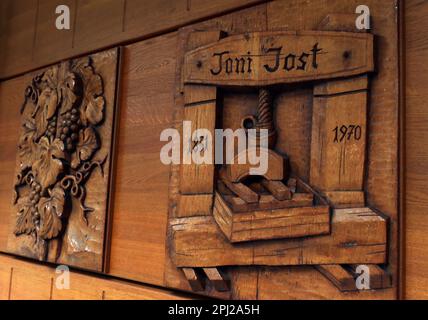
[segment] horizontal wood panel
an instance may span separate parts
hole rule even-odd
[[[264,2],[263,0],[224,0],[218,1],[196,0],[99,0],[95,1],[91,0],[4,0],[0,6],[0,10],[4,16],[0,25],[0,41],[2,49],[0,53],[0,78],[5,78],[50,64],[67,58],[135,39],[149,37],[162,32],[174,30],[178,27],[200,19],[219,14],[245,6],[249,6]],[[59,5],[67,5],[70,9],[70,30],[58,30],[55,26],[56,17],[55,8]]]
[[[69,281],[69,289],[61,289],[56,283],[63,285],[62,278],[58,278],[64,274],[57,272],[54,267],[48,266],[9,256],[0,254],[0,300],[34,299],[41,300],[68,300],[72,299],[89,300],[135,300],[150,300],[159,299],[164,300],[189,299],[193,297],[167,290],[130,283],[111,278],[102,278],[98,276],[83,274],[77,271],[71,270]]]

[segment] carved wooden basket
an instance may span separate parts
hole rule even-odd
[[[299,179],[288,179],[288,187],[277,181],[270,181],[262,178],[261,182],[252,182],[249,187],[257,196],[257,201],[249,203],[233,193],[223,182],[218,182],[218,189],[215,195],[213,214],[216,222],[229,241],[233,243],[238,242],[286,238],[292,238],[326,234],[330,233],[330,210],[326,201],[322,198],[309,186]]]

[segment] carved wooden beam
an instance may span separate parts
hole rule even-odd
[[[231,244],[222,233],[212,217],[195,217],[170,220],[170,226],[172,230],[173,262],[180,267],[206,267],[242,265],[269,265],[276,266],[299,265],[338,264],[357,264],[362,263],[377,264],[386,262],[387,250],[387,221],[383,218],[368,208],[358,208],[354,209],[335,209],[332,218],[331,234],[322,236],[283,240],[275,240],[263,242],[254,242],[238,244]]]

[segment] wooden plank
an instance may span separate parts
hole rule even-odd
[[[195,141],[192,136],[194,131],[199,129],[208,130],[211,134],[211,139],[214,139],[215,135],[217,104],[217,88],[212,86],[196,85],[186,85],[184,88],[184,114],[183,121],[191,121],[190,128],[190,132],[185,131],[184,124],[182,133],[184,150],[189,150],[183,154],[181,169],[180,190],[182,194],[213,193],[214,184],[214,162],[215,156],[214,141],[207,140],[209,136],[205,137],[204,141],[199,140]],[[200,46],[219,39],[221,31],[204,33],[200,32],[194,32],[189,34],[188,42],[187,46],[194,47]],[[193,157],[194,153],[203,153],[208,152],[211,148],[211,159],[208,163],[198,164],[194,163]],[[199,151],[195,148],[202,147],[208,150]],[[185,145],[191,140],[191,145]],[[185,158],[189,158],[186,162]]]
[[[290,200],[292,195],[291,190],[280,181],[276,181],[264,179],[262,179],[262,185],[278,200]]]
[[[331,234],[324,236],[259,243],[230,244],[214,221],[212,217],[200,217],[177,219],[171,220],[172,234],[172,242],[176,254],[172,257],[175,264],[182,267],[210,267],[226,265],[270,265],[337,264],[351,264],[355,262],[375,264],[386,262],[387,244],[387,221],[366,208],[367,212],[350,212],[346,209],[333,211]]]
[[[193,291],[197,292],[200,291],[204,291],[205,287],[205,282],[201,275],[196,272],[195,269],[191,268],[182,268],[182,270],[190,285]]]
[[[356,292],[350,291],[343,293],[328,279],[312,266],[302,266],[300,267],[266,267],[261,269],[258,276],[258,288],[257,295],[258,299],[287,300],[324,300],[328,299],[341,300],[388,300],[393,298],[389,290],[365,290]]]
[[[330,281],[341,291],[356,291],[356,283],[353,275],[340,265],[334,264],[329,265],[319,265],[315,268],[322,274]]]
[[[314,86],[314,92],[313,92],[315,96],[325,96],[344,93],[349,92],[359,91],[368,89],[368,78],[366,74],[362,76],[345,79],[328,81],[326,81],[321,83]]]
[[[14,210],[12,201],[13,197],[13,188],[15,176],[16,152],[16,147],[19,140],[20,128],[21,125],[19,107],[23,97],[22,94],[25,90],[27,84],[31,79],[32,75],[30,74],[12,80],[0,83],[0,174],[0,251],[6,251],[7,241],[8,235],[10,230],[9,225],[11,214]]]
[[[345,190],[360,191],[363,187],[364,170],[366,150],[366,132],[367,128],[366,124],[367,112],[367,92],[353,93],[328,97],[314,97],[311,154],[310,184],[322,191],[334,191]]]
[[[203,268],[204,273],[205,273],[208,278],[208,279],[217,291],[222,292],[231,290],[230,289],[230,280],[227,280],[224,274],[223,274],[216,268]]]
[[[0,300],[7,300],[9,299],[9,295],[10,283],[12,275],[12,267],[9,265],[0,260],[1,261],[0,266]]]
[[[68,300],[72,299],[91,300],[127,300],[131,299],[136,300],[147,300],[160,299],[167,300],[190,299],[194,297],[169,290],[155,288],[141,284],[132,283],[94,274],[84,274],[74,270],[70,270],[70,288],[61,290],[56,285],[57,277],[63,274],[55,273],[55,266],[46,266],[31,262],[0,254],[0,299],[8,299],[9,293],[9,284],[12,278],[12,285],[11,298],[16,300],[17,298],[42,300],[51,299],[61,299]],[[3,269],[7,274],[3,278]],[[13,269],[13,276],[11,279],[11,269]]]
[[[258,86],[314,80],[327,79],[357,75],[374,71],[373,50],[373,38],[372,34],[321,32],[281,32],[265,32],[231,36],[214,43],[187,53],[184,59],[183,82],[188,83],[200,83],[217,85],[242,86]],[[326,51],[329,55],[322,55]],[[302,59],[297,62],[300,56]]]
[[[314,197],[312,194],[306,193],[297,193],[293,194],[293,198],[290,200],[284,200],[280,201],[275,198],[271,195],[261,195],[258,203],[247,203],[240,198],[235,196],[224,196],[224,194],[220,192],[228,204],[232,209],[235,213],[263,210],[271,210],[288,208],[295,207],[313,206]]]
[[[428,11],[428,3],[415,0],[409,0],[404,3],[403,49],[406,59],[403,63],[405,81],[404,94],[405,104],[402,109],[403,128],[402,137],[403,155],[402,172],[403,178],[404,196],[402,200],[404,204],[402,215],[404,220],[402,224],[403,240],[404,260],[402,265],[403,293],[402,298],[409,299],[428,299],[428,252],[427,248],[428,234],[428,221],[427,217],[428,203],[428,191],[426,187],[428,183],[428,133],[426,126],[428,119],[428,111],[426,107],[428,96],[426,85],[428,78],[428,65],[417,62],[422,58],[427,56],[428,52],[427,42],[428,22],[426,18]]]
[[[38,12],[37,1],[29,0],[15,1],[11,0],[1,1],[0,11],[3,13],[1,17],[3,26],[1,30],[0,39],[0,43],[2,43],[2,48],[0,54],[0,77],[14,74],[18,71],[31,70],[32,64],[34,40],[36,29]]]
[[[125,0],[103,0],[102,3],[86,0],[82,0],[77,2],[73,41],[74,52],[81,52],[88,48],[97,48],[108,45],[112,43],[116,43],[122,39]]]
[[[163,129],[172,127],[175,83],[175,54],[177,38],[174,33],[145,42],[141,42],[125,47],[124,51],[122,73],[122,93],[120,98],[119,135],[117,139],[117,164],[115,184],[115,191],[113,195],[113,212],[111,249],[109,274],[120,277],[157,285],[164,285],[165,249],[165,238],[167,222],[169,178],[169,167],[159,162],[159,151],[164,144],[158,139]]]
[[[379,266],[375,265],[368,264],[360,267],[368,269],[368,275],[370,279],[369,286],[369,290],[384,289],[392,287],[392,278],[390,274]],[[350,265],[349,268],[350,272],[354,275],[355,278],[363,274],[361,272],[357,272],[359,265]]]
[[[332,205],[332,206],[336,208],[355,207],[365,207],[365,197],[364,192],[360,191],[331,191],[323,193],[325,196]]]
[[[213,192],[214,176],[214,143],[209,139],[208,135],[201,140],[195,141],[192,140],[192,133],[199,129],[206,129],[213,133],[215,128],[216,110],[216,102],[208,102],[201,105],[187,106],[184,110],[184,117],[183,121],[191,121],[190,126],[190,130],[187,135],[183,128],[183,144],[187,143],[181,167],[180,190],[182,194],[205,194]],[[211,150],[211,162],[198,164],[194,162],[193,158],[195,154],[202,154]],[[197,151],[199,146],[204,147],[203,151]],[[211,135],[212,140],[215,135]],[[188,160],[184,160],[186,156]]]
[[[231,289],[233,299],[254,300],[258,299],[259,282],[258,284],[259,273],[259,269],[256,267],[237,267],[235,268],[228,268],[230,274],[231,280]]]
[[[53,282],[52,291],[52,300],[102,300],[104,294],[106,290],[106,282],[99,278],[87,275],[71,272],[69,280],[70,280],[70,287],[65,289],[58,288]]]
[[[341,13],[331,13],[326,16],[320,23],[317,29],[324,31],[330,31],[353,32],[366,32],[369,30],[363,29],[358,29],[356,26],[356,22],[358,15],[354,13],[353,14]]]
[[[177,215],[178,218],[184,217],[199,216],[205,216],[212,215],[213,198],[213,194],[200,194],[198,195],[180,195],[178,204]]]
[[[35,66],[42,66],[62,59],[71,54],[73,47],[73,37],[75,30],[74,19],[76,16],[76,0],[65,0],[60,3],[56,0],[45,0],[38,2],[38,17],[35,36],[33,54],[33,59],[32,64]],[[56,20],[59,15],[55,13],[56,8],[59,4],[68,6],[70,10],[70,30],[62,29],[60,30],[56,28]]]
[[[215,220],[230,242],[234,243],[248,241],[285,238],[293,238],[306,236],[326,234],[330,232],[330,215],[328,207],[312,207],[290,208],[273,210],[271,209],[261,211],[256,209],[248,212],[241,213],[232,211],[222,196],[216,193],[213,213]]]
[[[30,268],[31,264],[30,263],[18,266],[13,268],[10,290],[10,300],[51,300],[52,296],[51,294],[53,283],[53,271],[49,268],[40,266],[35,268]]]
[[[257,203],[259,200],[259,195],[248,187],[242,183],[238,182],[231,182],[225,170],[221,169],[219,173],[219,177],[224,185],[231,191],[247,203]]]
[[[213,86],[197,85],[185,85],[184,88],[184,103],[186,106],[203,102],[211,102],[215,103],[217,96],[217,88]]]

